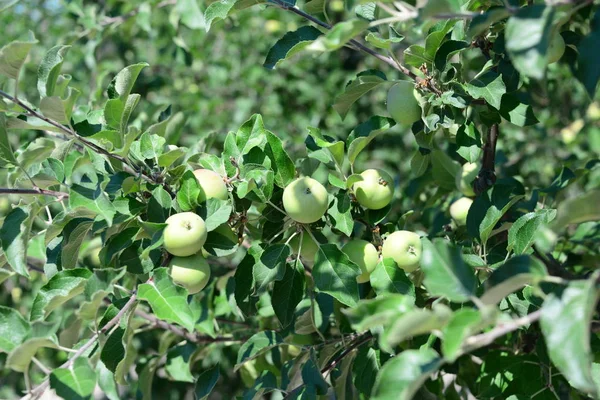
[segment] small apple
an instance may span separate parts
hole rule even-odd
[[[281,24],[279,21],[275,20],[267,20],[265,24],[265,30],[270,33],[274,33],[280,31],[281,29]]]
[[[565,51],[565,43],[563,38],[560,33],[556,33],[551,36],[549,45],[547,53],[547,60],[548,64],[554,63],[560,60],[563,55]]]
[[[305,262],[314,263],[315,256],[319,248],[319,246],[306,231],[302,235],[302,245],[300,251],[300,255]],[[300,242],[300,238],[301,234],[299,233],[293,237],[288,244],[291,248],[294,254],[298,253]]]
[[[356,279],[358,283],[364,283],[369,281],[370,275],[378,264],[379,259],[379,255],[374,245],[366,240],[354,239],[345,244],[341,249],[348,257],[351,261],[359,266],[361,270],[361,274]]]
[[[199,254],[197,254],[187,257],[173,257],[169,264],[170,274],[173,282],[187,289],[190,294],[194,294],[202,290],[206,286],[211,275],[210,267],[206,259]]]
[[[164,248],[171,254],[175,256],[184,257],[190,256],[201,250],[207,238],[207,231],[204,220],[199,216],[192,212],[184,212],[170,216],[166,221],[167,225],[163,232]]]
[[[369,169],[364,171],[360,174],[364,179],[353,184],[353,188],[357,201],[364,207],[368,209],[377,210],[385,207],[391,202],[394,191],[394,183],[391,177],[385,171],[373,169]]]
[[[213,171],[206,169],[198,169],[193,172],[197,179],[201,189],[199,199],[202,202],[210,198],[216,198],[222,200],[228,200],[228,192],[227,187],[221,176]]]
[[[466,225],[467,217],[470,208],[473,203],[472,199],[465,197],[463,197],[453,202],[449,209],[451,217],[455,221],[458,226],[462,226]]]
[[[387,110],[394,120],[400,124],[411,125],[421,118],[421,109],[415,95],[415,84],[408,81],[400,81],[390,88],[387,97]]]
[[[422,251],[422,244],[419,236],[413,232],[403,230],[394,232],[387,237],[383,244],[382,251],[383,258],[390,258],[394,260],[398,267],[407,272],[411,272],[415,270],[419,267]]]
[[[456,183],[456,186],[463,195],[468,196],[474,196],[475,194],[472,183],[476,178],[479,172],[480,168],[478,163],[466,163],[462,166],[462,170],[457,174],[455,179]]]
[[[328,207],[328,194],[324,186],[317,181],[309,177],[303,177],[295,180],[288,185],[284,190],[282,199],[284,208],[287,214],[294,220],[301,223],[313,223],[323,217]]]

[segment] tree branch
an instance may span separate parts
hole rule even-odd
[[[424,82],[426,87],[433,92],[440,95],[442,91],[440,91],[424,79],[420,78],[406,67],[389,57],[383,55],[366,46],[354,39],[351,39],[348,43],[355,47],[360,51],[364,52],[376,58],[394,68],[418,83]],[[305,12],[298,8],[287,3],[283,0],[272,0],[270,1],[284,10],[290,11],[311,22],[319,26],[328,30],[332,29],[331,25]]]
[[[1,96],[11,101],[27,111],[28,115],[39,119],[57,128],[71,136],[86,146],[98,153],[104,155],[120,162],[123,164],[123,169],[130,174],[139,176],[143,179],[153,184],[161,184],[152,177],[143,171],[137,169],[124,157],[110,152],[81,136],[71,128],[51,119],[36,111],[20,100],[1,90],[0,91],[0,96]],[[168,192],[172,195],[175,195],[166,184],[162,184],[165,189]]]
[[[154,325],[162,329],[170,331],[184,338],[190,342],[198,344],[204,343],[227,342],[242,342],[246,339],[237,339],[230,337],[213,337],[204,335],[200,335],[196,333],[191,333],[184,329],[159,319],[155,316],[137,308],[135,311],[135,315],[150,321]]]
[[[81,357],[89,349],[95,344],[100,335],[107,332],[118,323],[126,312],[133,306],[137,299],[137,293],[133,292],[129,300],[113,318],[102,328],[97,332],[80,348],[74,353],[72,357],[60,366],[59,368],[69,368],[77,358]],[[45,378],[47,379],[34,389],[27,395],[20,400],[31,399],[29,400],[36,399],[42,395],[49,386],[49,378]]]
[[[123,23],[128,19],[136,15],[140,12],[140,7],[137,7],[123,15],[115,17],[108,17],[103,20],[100,24],[102,26],[106,26],[115,23]],[[177,2],[177,0],[166,0],[157,4],[153,9],[158,9],[166,7],[171,5],[175,5]]]
[[[32,189],[12,188],[0,188],[0,194],[25,194],[46,195],[55,197],[61,200],[70,197],[68,193],[49,190],[38,188],[37,187]]]

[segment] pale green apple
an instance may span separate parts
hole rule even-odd
[[[284,189],[283,198],[283,205],[286,212],[292,219],[298,222],[307,224],[315,222],[323,217],[328,208],[328,193],[324,186],[317,181],[309,177],[304,177],[296,179],[292,182]]]
[[[341,249],[348,257],[351,261],[360,267],[361,273],[356,279],[358,283],[364,283],[370,280],[370,275],[378,264],[379,259],[379,255],[374,245],[366,240],[354,239],[345,244]]]
[[[207,231],[204,220],[199,216],[192,212],[185,212],[171,215],[166,221],[167,225],[163,233],[163,246],[171,255],[183,257],[190,256],[201,250],[207,238]]]
[[[468,214],[470,208],[473,203],[472,199],[466,197],[462,197],[451,204],[449,211],[452,218],[458,226],[462,226],[466,225],[467,218]]]
[[[194,294],[200,291],[205,287],[209,280],[211,275],[210,267],[206,259],[199,254],[196,254],[188,257],[173,257],[169,264],[169,270],[173,282],[187,289],[190,294]]]
[[[353,188],[357,201],[364,207],[368,209],[377,210],[385,207],[392,201],[394,190],[394,183],[390,175],[384,171],[375,169],[368,169],[361,173],[363,180],[354,183]]]
[[[405,81],[400,81],[390,88],[387,97],[387,110],[392,117],[397,123],[405,125],[411,125],[415,122],[421,119],[421,109],[415,94],[415,87],[413,82]]]
[[[199,199],[202,202],[210,198],[214,198],[222,200],[228,200],[228,192],[227,187],[222,177],[215,172],[207,169],[198,169],[193,172],[197,179],[201,189]]]
[[[420,238],[416,233],[409,231],[402,230],[391,233],[384,241],[382,249],[382,255],[384,259],[388,258],[393,259],[397,266],[407,272],[411,272],[417,269],[421,260],[422,250],[422,244]]]

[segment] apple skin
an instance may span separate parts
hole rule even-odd
[[[319,249],[319,245],[315,242],[307,232],[302,233],[302,246],[300,251],[300,255],[305,262],[314,263],[315,257]],[[293,237],[288,244],[291,247],[293,254],[297,254],[298,252],[300,241],[300,233],[299,233]]]
[[[297,222],[306,224],[315,222],[322,218],[328,208],[328,193],[324,186],[317,181],[309,177],[303,177],[295,180],[288,185],[284,190],[282,199],[284,208],[286,212],[291,218]]]
[[[388,112],[397,123],[407,125],[411,125],[415,122],[421,119],[421,109],[414,92],[415,88],[414,83],[407,81],[400,81],[390,88],[387,97],[387,108]]]
[[[407,272],[411,272],[417,269],[421,260],[422,250],[422,244],[419,236],[413,232],[402,230],[394,232],[387,237],[383,244],[382,251],[382,255],[384,259],[387,258],[394,260],[398,267]]]
[[[198,169],[193,172],[197,179],[201,189],[199,197],[199,201],[202,202],[210,198],[216,198],[222,200],[226,200],[229,198],[227,187],[221,176],[213,171],[206,169]]]
[[[349,259],[360,267],[361,273],[356,279],[358,283],[364,283],[370,280],[370,274],[371,274],[379,262],[379,255],[374,245],[366,240],[354,239],[344,245],[341,250],[343,252],[347,255]]]
[[[462,167],[460,173],[456,175],[456,186],[464,196],[474,196],[475,194],[473,188],[472,183],[475,179],[479,173],[480,167],[478,163],[465,163]]]
[[[164,230],[163,235],[164,242],[163,243],[164,248],[171,254],[175,256],[184,257],[190,256],[201,250],[207,238],[207,231],[204,220],[199,216],[192,212],[183,212],[171,216],[166,220],[167,226]]]
[[[199,254],[187,257],[173,257],[169,264],[170,274],[173,282],[187,289],[190,295],[197,293],[203,289],[209,281],[211,274],[210,266],[204,257]]]
[[[373,169],[369,169],[364,171],[360,174],[364,179],[353,184],[353,188],[357,201],[364,207],[368,209],[377,210],[385,207],[392,201],[394,190],[394,183],[392,178],[385,171]]]
[[[473,203],[472,199],[466,197],[462,197],[451,204],[450,209],[449,207],[450,214],[452,218],[458,226],[462,226],[466,225],[467,217],[470,208]]]
[[[563,55],[565,51],[565,43],[563,37],[560,33],[556,33],[551,36],[550,41],[549,47],[547,53],[547,60],[548,64],[554,63],[560,60]]]

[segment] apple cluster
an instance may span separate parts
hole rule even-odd
[[[169,264],[169,269],[172,280],[177,284],[186,288],[191,295],[202,290],[209,281],[211,273],[210,266],[205,258],[206,254],[203,249],[208,234],[205,222],[200,216],[192,212],[183,212],[170,216],[166,221],[166,226],[163,233],[163,246],[173,257]],[[220,175],[208,169],[197,169],[194,173],[200,188],[199,201],[205,201],[210,198],[226,200],[228,196],[227,186]],[[226,235],[226,230],[233,234],[229,226],[221,226],[216,229]]]
[[[293,181],[283,190],[283,206],[288,216],[301,225],[301,233],[295,235],[287,240],[294,253],[300,255],[305,263],[312,264],[319,249],[319,242],[309,228],[304,225],[316,222],[324,216],[329,206],[329,200],[327,191],[321,183],[309,177],[301,177]],[[355,278],[359,284],[369,281],[371,274],[379,262],[381,258],[388,258],[393,260],[398,267],[408,272],[416,270],[419,266],[422,248],[420,237],[414,232],[401,230],[392,233],[385,239],[381,248],[381,256],[374,244],[365,240],[354,238],[344,244],[341,250],[351,261],[360,267],[361,274]],[[357,202],[367,210],[378,210],[386,207],[391,203],[394,192],[394,183],[389,174],[384,171],[375,169],[367,169],[360,174],[360,179],[352,185],[352,192]]]

